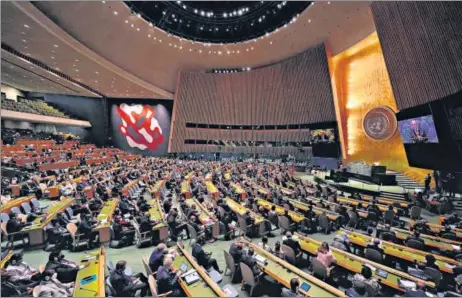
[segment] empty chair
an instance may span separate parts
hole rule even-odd
[[[20,240],[21,240],[24,247],[26,244],[27,233],[23,233],[22,231],[14,233],[8,233],[6,228],[7,224],[6,222],[0,224],[0,227],[3,234],[7,239],[7,243],[5,249],[8,249],[9,246],[14,247],[15,245],[15,241],[19,239]]]
[[[168,296],[172,294],[172,291],[171,291],[164,293],[158,294],[157,289],[157,282],[153,275],[149,275],[148,280],[148,282],[152,296],[153,297],[163,297]]]
[[[153,273],[148,264],[144,256],[143,258],[142,256],[141,260],[147,276],[149,276],[153,274]]]
[[[244,235],[244,236],[250,234],[250,233],[252,226],[253,225],[248,225],[243,217],[238,216],[238,220],[239,228],[241,231],[241,236]]]
[[[228,269],[229,271],[230,269],[230,274],[229,274],[231,282],[234,278],[234,276],[236,272],[236,265],[234,260],[232,256],[225,250],[224,251],[224,255],[226,266],[224,273],[225,276]]]
[[[88,249],[90,245],[90,240],[83,234],[79,234],[77,231],[77,226],[73,223],[68,223],[66,227],[69,232],[71,236],[72,241],[71,246],[71,251],[75,251],[77,249],[82,246],[87,246]]]
[[[218,206],[217,210],[218,208],[218,212],[222,218],[223,217],[224,217],[226,213],[226,211],[222,208],[224,207],[219,206]]]
[[[365,258],[370,260],[374,262],[381,263],[383,262],[383,258],[382,253],[374,249],[368,248],[365,251]]]
[[[110,277],[109,275],[106,279],[106,285],[108,290],[110,290],[106,292],[107,296],[112,297],[116,297],[116,292],[113,287],[110,281]],[[154,294],[153,292],[153,296],[155,297]]]
[[[279,227],[281,230],[281,234],[282,234],[287,231],[289,231],[293,232],[295,229],[295,224],[290,224],[290,223],[289,219],[285,216],[279,216],[278,219]]]
[[[110,260],[108,260],[107,263],[107,267],[110,273],[115,270],[115,268],[112,261]]]
[[[32,212],[32,208],[31,208],[30,204],[29,204],[25,202],[21,204],[21,206],[23,209],[25,213],[26,214],[30,214]]]
[[[321,230],[322,231],[327,234],[329,234],[331,229],[330,225],[329,220],[326,214],[320,214],[318,218],[319,226]]]
[[[20,207],[13,207],[12,209],[11,207],[11,212],[15,213],[16,214],[22,214],[22,213],[19,208]]]
[[[390,224],[390,226],[393,226],[394,216],[395,215],[393,210],[388,210],[383,213],[384,220],[383,220],[385,224]]]
[[[441,237],[446,239],[453,240],[457,240],[457,235],[454,233],[445,233],[441,235]]]
[[[294,265],[296,264],[296,258],[294,250],[290,247],[286,245],[281,245],[281,248],[285,256],[285,260],[291,264]]]
[[[413,219],[420,219],[421,213],[421,208],[417,206],[413,206],[411,209],[410,218]]]
[[[227,233],[226,231],[226,227],[224,223],[223,222],[219,222],[219,225],[220,235],[222,235],[226,237],[233,238],[234,234],[234,230],[232,229],[230,229]]]
[[[256,280],[252,270],[245,264],[241,262],[240,264],[240,268],[242,273],[243,280],[243,284],[247,285],[250,287],[249,294],[251,296],[253,296],[255,288],[256,288],[259,283],[259,280]]]
[[[289,210],[291,210],[290,205],[286,203],[284,204],[283,205],[284,209]]]
[[[278,229],[276,228],[279,227],[279,220],[277,214],[270,214],[268,217],[268,219],[275,228],[272,228],[272,230]]]
[[[423,250],[424,248],[424,244],[421,242],[413,239],[409,239],[406,243],[407,246],[411,248],[419,250]]]
[[[151,231],[149,231],[141,232],[140,229],[139,225],[135,220],[133,223],[133,226],[135,230],[136,245],[138,248],[147,243],[151,244],[152,242]]]
[[[7,223],[9,220],[10,219],[8,214],[6,213],[2,213],[1,212],[0,217],[2,223]]]
[[[314,258],[313,260],[312,258],[311,264],[314,276],[322,280],[326,280],[328,276],[328,270],[326,266],[320,261],[318,259]]]
[[[349,222],[348,220],[347,226],[356,229],[358,225],[358,218],[356,213],[352,211],[348,211],[347,213],[349,217]]]
[[[432,281],[435,283],[435,287],[438,289],[440,287],[441,281],[443,278],[443,277],[442,273],[438,270],[434,268],[429,267],[425,267],[424,270],[425,275],[427,275],[431,281]]]
[[[202,237],[204,234],[204,232],[201,232],[199,235],[197,232],[194,228],[194,227],[189,224],[187,224],[187,228],[189,233],[190,239],[189,238],[190,242],[190,244],[192,239],[196,239],[197,241],[198,237]]]

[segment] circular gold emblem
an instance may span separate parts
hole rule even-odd
[[[382,141],[390,139],[395,133],[397,129],[397,122],[396,117],[394,111],[390,108],[386,106],[379,106],[372,109],[367,112],[363,119],[363,130],[368,137],[374,140],[378,141]]]

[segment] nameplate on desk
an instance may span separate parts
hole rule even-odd
[[[82,286],[90,283],[96,281],[97,277],[97,275],[95,274],[88,276],[84,278],[83,278],[79,281]]]

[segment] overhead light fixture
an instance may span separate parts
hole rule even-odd
[[[29,25],[25,24],[24,25],[25,28],[30,28]]]
[[[114,15],[118,15],[118,12],[116,11],[113,12]]]

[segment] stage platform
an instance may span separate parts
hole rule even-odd
[[[367,183],[359,181],[355,179],[348,179],[348,182],[341,182],[337,183],[332,180],[325,179],[326,176],[329,176],[329,172],[325,171],[315,171],[317,172],[313,175],[306,173],[296,173],[296,176],[300,177],[307,176],[312,176],[315,181],[325,183],[333,186],[340,190],[348,193],[359,192],[365,193],[365,194],[404,200],[408,192],[412,192],[415,190],[409,190],[397,185],[389,186],[382,186],[374,184],[367,182]]]

